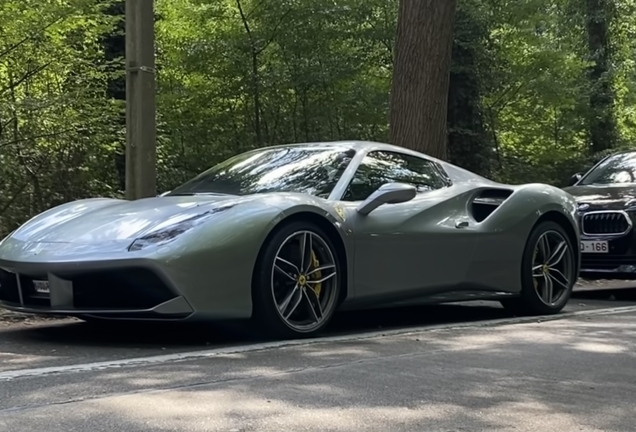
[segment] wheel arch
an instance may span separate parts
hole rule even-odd
[[[319,212],[318,209],[302,207],[293,211],[287,211],[278,218],[277,218],[262,242],[258,252],[257,259],[252,270],[252,285],[256,276],[256,271],[262,258],[263,249],[278,230],[290,223],[297,221],[306,221],[314,223],[326,233],[336,249],[336,253],[341,266],[343,287],[340,293],[339,303],[348,298],[351,292],[350,274],[348,264],[350,261],[347,244],[342,232],[335,225],[340,223],[334,216],[328,213]]]

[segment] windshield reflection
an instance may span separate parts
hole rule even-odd
[[[625,153],[616,155],[609,158],[604,161],[579,183],[579,185],[619,184],[623,184],[636,183],[636,152],[631,153]]]
[[[327,198],[335,186],[356,152],[346,146],[299,146],[261,149],[241,154],[222,162],[194,178],[172,191],[168,196],[200,194],[217,194],[244,195],[273,192],[292,192],[305,193],[320,197]]]

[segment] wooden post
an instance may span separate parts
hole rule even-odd
[[[126,198],[131,200],[148,197],[156,196],[156,99],[154,33],[154,0],[126,0],[125,18],[126,22]]]

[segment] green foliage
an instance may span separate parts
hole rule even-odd
[[[159,101],[164,134],[161,149],[161,186],[168,188],[229,155],[257,146],[303,141],[346,139],[386,140],[388,99],[391,71],[391,49],[396,10],[394,2],[361,0],[334,1],[330,0],[285,1],[277,0],[198,0],[159,0],[157,5],[163,19],[158,26],[158,39],[161,50],[161,63]],[[244,23],[240,8],[246,18]]]
[[[113,108],[103,96],[106,77],[96,36],[108,30],[109,25],[94,2],[86,0],[48,1],[22,0],[2,2],[0,11],[0,232],[5,232],[28,217],[55,204],[79,197],[111,193],[112,173],[102,161],[111,150],[112,135],[109,131],[109,115]]]
[[[293,142],[349,139],[388,140],[388,106],[398,0],[155,0],[158,80],[158,177],[160,191],[170,189],[216,162],[253,147]],[[103,35],[114,32],[117,17],[104,14],[113,0],[5,0],[0,6],[0,235],[38,212],[64,201],[92,196],[122,196],[116,156],[125,141],[121,115],[124,102],[112,99],[112,80],[123,75],[123,61],[104,51]],[[590,165],[602,155],[590,153],[589,136],[590,102],[589,63],[585,2],[570,0],[461,0],[456,25],[449,111],[449,144],[453,162],[507,183],[543,182],[561,185],[574,173]],[[631,148],[636,138],[636,24],[636,0],[615,0],[610,29],[613,108],[618,130],[618,148]]]
[[[451,162],[488,178],[493,174],[493,154],[495,139],[485,128],[486,116],[483,103],[483,97],[489,84],[490,66],[495,59],[494,53],[489,49],[490,44],[489,23],[480,0],[465,0],[460,3],[456,14],[448,106],[448,153]]]
[[[499,167],[498,177],[502,180],[517,183],[538,181],[557,184],[562,181],[563,163],[576,165],[578,159],[583,158],[587,135],[586,113],[588,101],[586,93],[587,86],[583,18],[578,10],[571,10],[569,0],[555,1],[529,1],[515,7],[509,4],[492,0],[490,8],[492,45],[497,61],[493,66],[492,89],[484,97],[490,131],[496,139],[497,162]]]

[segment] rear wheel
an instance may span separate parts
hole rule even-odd
[[[504,307],[517,315],[544,315],[555,314],[561,311],[570,299],[573,287],[577,277],[576,270],[575,255],[572,243],[564,229],[555,222],[547,221],[536,226],[529,236],[523,255],[521,273],[522,290],[519,298],[502,301]]]
[[[253,284],[253,314],[259,330],[263,331],[269,336],[281,338],[312,336],[323,330],[331,319],[337,307],[341,288],[341,277],[339,257],[333,243],[327,235],[314,223],[297,221],[290,223],[277,230],[264,246],[256,266]]]

